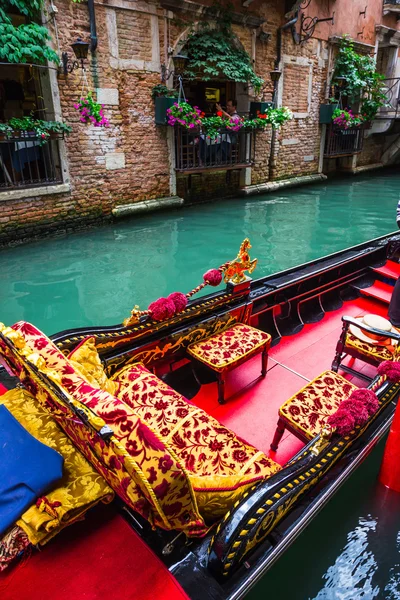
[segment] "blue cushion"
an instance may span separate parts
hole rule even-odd
[[[5,406],[0,405],[0,535],[6,531],[23,513],[27,509],[49,490],[55,487],[56,482],[62,477],[63,457],[54,450],[43,444],[31,435],[14,417]]]

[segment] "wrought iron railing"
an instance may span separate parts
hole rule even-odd
[[[255,145],[255,131],[242,130],[235,132],[226,129],[220,130],[217,136],[213,139],[199,131],[194,132],[178,126],[175,129],[175,165],[176,171],[190,173],[221,169],[225,170],[242,168],[250,166],[254,163]]]
[[[330,157],[349,156],[361,152],[363,147],[364,133],[364,127],[357,127],[345,129],[341,129],[332,124],[327,127],[324,155],[326,157]]]
[[[52,134],[49,140],[42,145],[42,138],[31,132],[21,132],[20,136],[14,133],[7,137],[0,135],[0,189],[17,189],[62,183],[62,176],[59,149],[59,141],[63,134]]]
[[[385,106],[381,107],[378,113],[376,118],[380,119],[385,118],[385,119],[392,118],[400,118],[400,77],[395,78],[389,78],[384,80],[383,83],[384,84],[383,91],[385,95]]]

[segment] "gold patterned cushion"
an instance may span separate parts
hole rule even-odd
[[[0,352],[5,358],[8,364],[27,389],[52,416],[82,453],[127,505],[140,514],[153,525],[169,530],[185,531],[188,536],[204,536],[209,529],[199,512],[190,480],[172,448],[162,441],[159,435],[137,416],[129,406],[114,396],[87,383],[70,362],[45,335],[32,325],[22,321],[13,325],[12,329],[16,332],[19,351],[11,351],[4,342],[0,339]],[[39,369],[52,381],[54,386],[68,395],[68,404],[60,393],[55,393],[27,365],[40,364]],[[113,430],[107,442],[99,435],[107,424]],[[77,416],[70,406],[78,408],[84,419]],[[21,355],[28,355],[30,359],[23,359]]]
[[[89,384],[102,390],[106,391],[111,394],[114,394],[116,387],[115,383],[109,380],[105,372],[99,355],[95,345],[95,337],[89,337],[79,344],[68,356],[68,358],[73,366]]]
[[[347,380],[333,371],[326,371],[309,383],[283,404],[279,410],[280,417],[289,422],[291,426],[303,433],[309,440],[318,435],[325,423],[327,418],[336,411],[343,400],[347,399],[351,392],[358,388]]]
[[[9,391],[0,397],[0,404],[4,404],[7,408],[28,432],[41,442],[57,451],[64,459],[63,476],[59,484],[42,498],[40,503],[34,504],[23,513],[17,524],[28,536],[30,543],[43,545],[65,527],[82,518],[89,509],[100,501],[107,503],[113,499],[114,493],[105,480],[90,464],[75,447],[50,415],[35,399],[31,394],[22,389],[14,389]]]
[[[180,395],[139,363],[125,368],[113,377],[120,384],[115,394],[158,434],[165,443],[172,447],[190,479],[201,515],[208,521],[222,517],[252,484],[269,477],[280,469],[280,466],[254,447],[247,443],[204,411],[189,403]]]
[[[228,367],[233,366],[244,358],[249,358],[261,348],[271,342],[271,337],[270,335],[248,325],[242,324],[237,324],[228,329],[199,342],[190,345],[187,350],[190,355],[217,371],[222,371]]]
[[[354,349],[360,353],[366,356],[374,358],[379,361],[389,360],[393,360],[395,351],[394,346],[371,344],[361,340],[352,334],[353,333],[348,332],[346,336],[345,349],[347,348]]]

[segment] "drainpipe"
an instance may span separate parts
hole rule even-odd
[[[292,33],[293,40],[297,45],[299,42],[299,37],[295,28],[299,15],[299,11],[297,11],[293,19],[277,29],[277,48],[275,64],[275,69],[278,70],[281,64],[282,52],[282,32],[290,28]],[[275,151],[277,130],[273,128],[272,131],[269,164],[269,180],[272,180],[274,171],[276,166]],[[276,106],[277,101],[278,81],[274,81],[273,93],[274,107]]]
[[[95,13],[94,0],[88,0],[88,6],[90,25],[90,34],[91,42],[90,49],[93,54],[96,50],[98,42],[97,36],[96,23]]]

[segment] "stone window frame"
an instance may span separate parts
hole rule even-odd
[[[160,48],[159,35],[159,19],[156,6],[151,4],[147,5],[143,2],[132,3],[126,0],[108,0],[95,3],[105,7],[109,49],[109,63],[112,68],[120,70],[134,70],[161,73],[161,68]],[[116,12],[119,9],[148,14],[150,17],[150,29],[152,56],[150,61],[139,59],[121,59],[119,56],[119,48]]]
[[[21,189],[10,189],[0,190],[0,202],[10,201],[19,199],[50,195],[69,192],[71,190],[69,170],[65,140],[61,139],[58,142],[62,182],[54,185],[28,186]],[[49,90],[52,98],[54,113],[54,117],[56,121],[62,121],[62,115],[57,76],[58,72],[58,68],[49,67],[48,71],[49,75]]]
[[[296,119],[302,119],[306,118],[310,115],[312,100],[313,71],[313,62],[311,59],[304,57],[297,57],[289,55],[283,55],[282,60],[282,76],[279,81],[278,86],[278,106],[282,106],[283,94],[285,75],[285,64],[309,67],[308,99],[308,108],[307,112],[293,112],[293,117]]]

